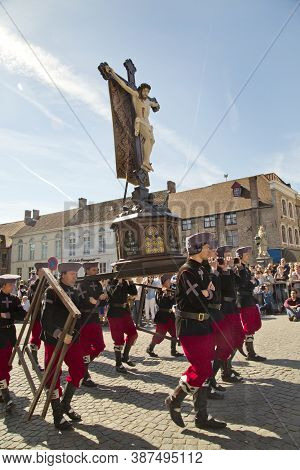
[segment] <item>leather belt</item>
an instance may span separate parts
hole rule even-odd
[[[9,324],[11,325],[0,326],[0,329],[7,329],[12,327],[15,325]]]
[[[210,317],[211,316],[206,313],[197,313],[191,312],[177,311],[177,315],[179,318],[196,320],[201,322],[209,319]]]
[[[220,310],[221,308],[221,304],[215,304],[209,303],[208,306],[210,308]]]
[[[120,303],[114,303],[109,305],[112,307],[117,307],[128,308],[128,304],[126,303],[120,304],[122,303],[118,304]]]
[[[231,297],[224,297],[223,300],[227,302],[231,302],[237,300],[235,298]]]
[[[172,313],[172,309],[163,308],[159,308],[158,311]]]

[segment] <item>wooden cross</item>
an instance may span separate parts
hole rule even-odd
[[[128,81],[128,85],[135,90],[137,89],[135,79],[135,74],[137,70],[131,59],[127,59],[123,64],[127,71]]]

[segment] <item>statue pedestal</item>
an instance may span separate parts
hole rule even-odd
[[[266,256],[262,257],[258,257],[256,258],[257,264],[258,264],[263,267],[267,267],[267,266],[269,263],[273,263],[272,258],[269,256]]]
[[[150,274],[171,273],[175,273],[186,260],[185,256],[181,254],[178,226],[180,218],[161,208],[157,211],[153,210],[142,210],[120,216],[114,220],[111,227],[115,230],[118,257],[118,261],[112,265],[113,271],[119,274],[122,272],[130,277],[141,276],[145,276]]]

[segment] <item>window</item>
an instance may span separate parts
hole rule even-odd
[[[2,253],[1,259],[1,263],[3,268],[6,267],[7,263],[7,253]]]
[[[33,267],[29,267],[28,270],[28,279],[30,279],[33,274],[34,272],[35,274],[35,268]]]
[[[189,219],[184,219],[186,220],[182,220],[182,230],[190,230],[192,227],[192,221]]]
[[[225,225],[235,225],[237,224],[237,220],[236,213],[234,212],[230,213],[225,214]]]
[[[100,227],[99,229],[98,240],[98,252],[100,253],[104,253],[106,249],[105,242],[105,235],[104,228]]]
[[[216,216],[214,215],[210,216],[208,216],[204,217],[204,228],[206,228],[215,227],[216,225]]]
[[[19,240],[18,243],[18,261],[22,261],[23,259],[23,240]]]
[[[288,233],[289,244],[293,244],[293,235],[292,228],[291,229],[289,226]]]
[[[48,255],[48,244],[47,237],[45,236],[42,237],[41,246],[41,258],[43,259],[47,259]]]
[[[287,205],[285,200],[283,198],[282,201],[282,209],[283,215],[287,216]]]
[[[281,227],[282,237],[282,242],[285,243],[287,242],[286,230],[285,226],[283,226]]]
[[[69,256],[75,256],[76,246],[76,238],[75,233],[71,232],[69,236]]]
[[[90,234],[89,232],[85,232],[83,235],[83,253],[86,254],[90,254],[90,244],[91,246],[90,239]]]
[[[56,258],[61,258],[62,252],[62,244],[61,235],[59,234],[57,234],[55,238],[55,254]]]
[[[17,268],[17,275],[20,276],[21,280],[22,278],[22,268]]]
[[[32,238],[29,242],[29,258],[30,260],[34,260],[35,258],[35,244],[33,239]]]
[[[289,204],[289,217],[293,219],[294,218],[293,211],[293,207],[291,201]]]
[[[295,229],[295,244],[298,245],[299,245],[299,234],[298,229]]]
[[[234,247],[238,246],[238,230],[230,230],[226,231],[226,244]]]
[[[106,273],[106,262],[102,263],[99,263],[99,272],[102,273]]]

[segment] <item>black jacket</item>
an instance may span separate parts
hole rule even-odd
[[[0,349],[5,347],[9,345],[14,346],[16,343],[16,329],[13,323],[17,320],[22,320],[26,317],[26,312],[21,305],[21,301],[16,295],[6,294],[0,289],[0,314],[5,314],[9,318],[4,318],[0,315]]]
[[[158,307],[158,310],[155,316],[154,322],[163,324],[167,323],[170,319],[175,321],[175,316],[171,308],[176,304],[175,297],[175,291],[157,290],[156,297],[156,303]]]
[[[79,309],[82,315],[82,324],[99,323],[100,321],[98,309],[95,309],[95,305],[90,302],[90,297],[95,298],[93,299],[98,300],[101,294],[103,294],[103,289],[101,284],[99,281],[95,281],[90,278],[90,276],[86,276],[82,281],[78,283],[77,287],[79,304]],[[100,302],[100,305],[106,303],[104,302]]]
[[[136,286],[132,283],[128,283],[125,279],[120,283],[117,281],[112,282],[108,290],[109,303],[109,307],[107,315],[109,317],[122,317],[130,312],[128,304],[128,295],[133,295],[131,296],[137,295],[137,291]],[[122,307],[119,305],[124,304],[127,306]]]

